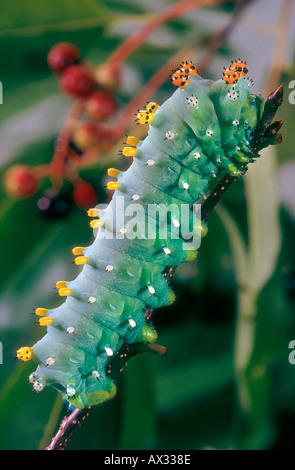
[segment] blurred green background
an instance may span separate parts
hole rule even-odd
[[[292,449],[295,420],[295,366],[289,363],[289,342],[295,338],[295,222],[294,106],[288,100],[290,81],[295,78],[294,56],[295,6],[292,0],[257,0],[251,2],[218,49],[206,72],[208,78],[217,79],[230,60],[239,57],[247,60],[256,93],[265,93],[283,83],[285,90],[284,100],[276,119],[284,118],[284,144],[263,151],[261,159],[251,167],[243,180],[237,182],[210,216],[208,235],[202,242],[197,261],[180,267],[172,281],[178,299],[172,306],[155,312],[153,321],[159,335],[158,342],[168,348],[168,354],[162,358],[144,353],[130,360],[119,381],[119,392],[113,400],[95,408],[70,441],[68,449]],[[32,166],[50,162],[56,137],[72,104],[60,91],[57,79],[47,65],[46,56],[51,46],[61,41],[70,41],[78,46],[86,59],[96,64],[102,64],[130,34],[143,26],[153,13],[158,13],[174,3],[169,1],[55,0],[2,0],[0,26],[0,79],[3,85],[3,103],[0,107],[0,172],[1,180],[8,166],[19,162]],[[1,450],[44,449],[66,411],[55,391],[47,388],[41,394],[33,394],[26,379],[34,368],[32,363],[18,363],[14,358],[19,346],[34,344],[44,333],[30,313],[37,306],[52,307],[59,303],[52,288],[58,279],[73,279],[79,270],[72,262],[72,246],[86,246],[93,240],[86,213],[73,204],[65,217],[57,219],[44,217],[37,209],[37,202],[50,182],[46,181],[37,195],[22,201],[14,200],[0,187],[1,260],[0,307],[0,339],[3,345],[3,362],[0,366],[0,446]],[[196,9],[159,28],[123,64],[122,83],[116,94],[121,110],[160,67],[184,47],[195,44],[192,60],[196,64],[208,54],[209,37],[227,25],[236,10],[235,1],[215,7]],[[93,183],[102,203],[106,200],[104,175],[108,162],[104,159],[82,173],[83,178]],[[173,87],[168,78],[152,98],[160,103],[172,93]],[[66,186],[63,191],[71,198],[71,188]]]

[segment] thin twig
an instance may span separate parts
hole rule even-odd
[[[61,423],[58,431],[52,440],[50,444],[45,450],[63,450],[66,445],[74,432],[77,428],[88,415],[90,409],[86,408],[86,409],[81,410],[77,408],[69,416],[64,418]]]

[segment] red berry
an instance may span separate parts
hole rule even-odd
[[[108,118],[112,116],[115,112],[117,108],[117,104],[115,99],[114,99],[113,95],[106,91],[96,91],[87,98],[85,105],[85,111],[89,117],[98,120],[103,120]]]
[[[61,73],[60,84],[61,88],[64,93],[72,97],[85,97],[91,94],[93,91],[95,84],[92,74],[89,68],[83,65],[72,65],[64,70],[62,74]]]
[[[8,194],[14,197],[19,198],[26,198],[30,197],[35,194],[38,188],[38,181],[33,170],[29,167],[19,164],[21,165],[15,165],[9,168],[6,172],[4,176],[4,186]]]
[[[55,45],[51,48],[48,54],[47,59],[48,64],[52,71],[57,73],[61,73],[65,68],[71,65],[75,64],[79,62],[81,57],[80,51],[74,44],[66,42],[62,42]]]
[[[79,207],[83,210],[87,210],[91,207],[93,207],[98,203],[98,199],[93,187],[90,183],[82,181],[75,184],[73,194],[73,199],[78,207]]]
[[[117,68],[115,69],[112,67],[107,66],[103,64],[96,67],[94,73],[97,84],[104,89],[113,90],[117,89],[120,84],[121,80],[121,72]]]
[[[106,127],[86,121],[79,125],[74,133],[73,138],[74,143],[80,150],[84,150],[92,146],[108,141],[111,137],[111,131]]]

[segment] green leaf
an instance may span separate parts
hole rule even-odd
[[[80,29],[105,24],[110,15],[106,7],[98,1],[84,0],[63,0],[62,2],[58,0],[41,0],[37,5],[35,0],[25,0],[21,2],[14,0],[2,0],[1,5],[0,35],[34,35],[43,33],[50,30],[57,30]]]
[[[275,148],[271,146],[264,150],[261,157],[249,171],[245,176],[245,186],[248,205],[249,241],[249,264],[248,281],[251,285],[253,290],[259,291],[270,278],[274,271],[278,256],[281,244],[281,239],[279,219],[279,200],[277,186],[275,155]]]
[[[162,412],[172,412],[183,405],[187,406],[204,397],[213,390],[215,391],[222,388],[232,382],[234,376],[233,369],[232,352],[226,352],[213,357],[200,358],[182,363],[177,367],[170,368],[164,371],[156,379],[157,405],[158,409]]]
[[[152,375],[145,356],[141,355],[133,358],[128,362],[128,366],[124,370],[124,387],[123,396],[122,419],[122,425],[120,443],[120,449],[152,449],[155,443],[154,441],[156,422],[156,413],[154,401],[154,392],[152,383]]]
[[[232,259],[235,276],[239,284],[242,285],[246,284],[248,280],[247,253],[247,248],[243,239],[242,234],[234,218],[230,214],[228,210],[221,204],[215,209],[217,214],[221,219],[228,233],[230,241],[232,252]]]

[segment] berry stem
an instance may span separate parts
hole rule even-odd
[[[51,176],[51,172],[52,168],[51,167],[51,163],[47,164],[46,164],[35,167],[33,170],[37,179],[42,179],[45,177]]]
[[[183,0],[172,5],[162,12],[158,12],[153,15],[151,20],[147,22],[144,26],[129,37],[116,50],[104,64],[113,69],[119,69],[122,64],[147,38],[149,36],[157,29],[166,23],[196,8],[224,3],[224,0]]]
[[[61,187],[63,180],[63,176],[65,173],[65,161],[68,155],[69,151],[69,143],[73,134],[75,128],[84,109],[84,104],[82,100],[76,100],[71,108],[69,112],[59,135],[56,141],[55,149],[50,165],[50,174],[53,186]]]

